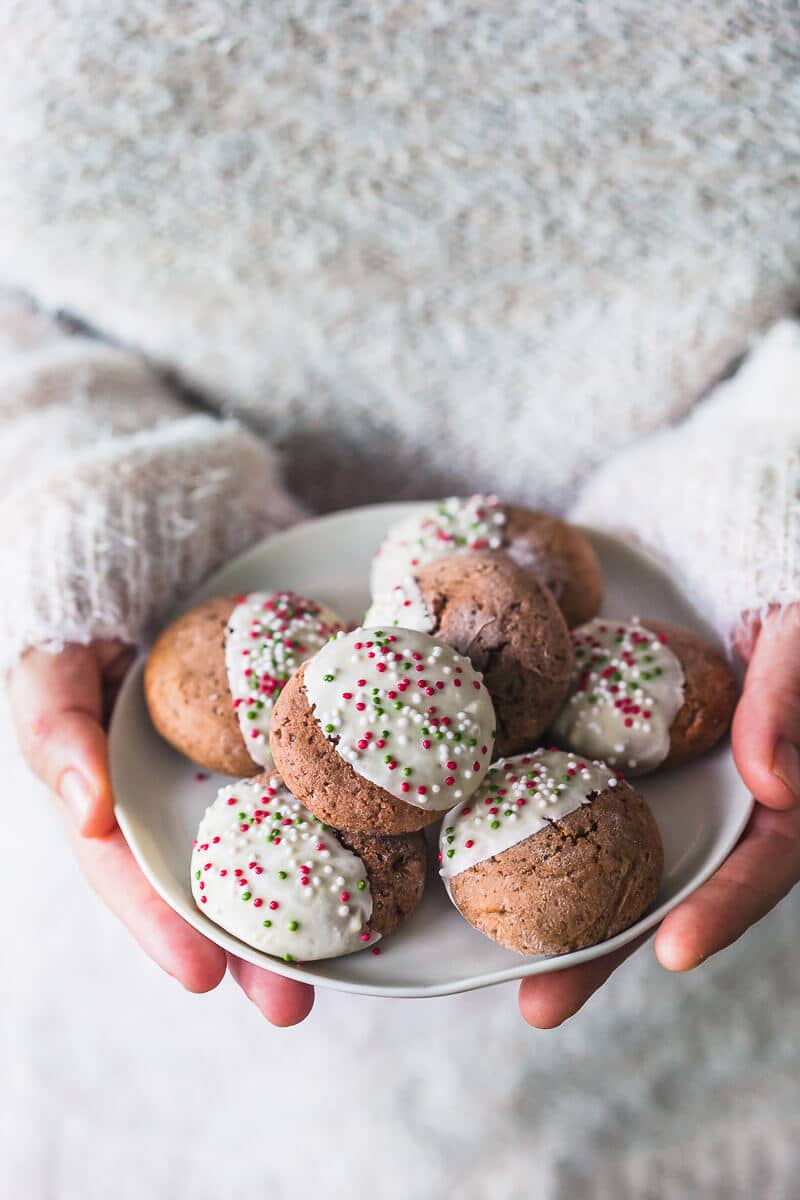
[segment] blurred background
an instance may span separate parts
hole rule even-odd
[[[211,1200],[252,1194],[282,1200],[321,1193],[344,1200],[439,1200],[534,1200],[796,1200],[800,1175],[800,959],[796,951],[800,897],[795,893],[738,944],[689,976],[671,977],[657,965],[648,945],[631,959],[571,1023],[553,1032],[533,1031],[518,1016],[514,985],[434,1001],[386,1001],[321,991],[308,1022],[283,1032],[269,1026],[229,980],[207,996],[190,996],[149,962],[87,888],[69,851],[51,802],[18,759],[5,710],[1,722],[7,820],[0,827],[0,924],[4,950],[0,982],[0,1196],[21,1200]]]

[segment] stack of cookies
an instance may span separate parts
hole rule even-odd
[[[195,607],[163,632],[149,657],[144,684],[153,722],[164,737],[196,763],[241,779],[222,789],[202,820],[192,854],[192,894],[205,915],[247,943],[289,961],[329,957],[370,946],[411,917],[425,887],[426,828],[438,821],[441,882],[458,911],[482,933],[523,954],[558,954],[602,941],[636,921],[657,897],[664,856],[655,819],[628,777],[691,759],[717,742],[729,725],[737,692],[723,657],[696,635],[651,621],[598,619],[603,589],[599,562],[583,533],[556,518],[478,496],[445,500],[391,529],[372,563],[372,602],[361,627],[352,629],[322,604],[283,591],[222,598]]]

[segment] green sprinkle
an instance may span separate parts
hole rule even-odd
[[[445,734],[441,730],[437,730],[434,736],[436,740],[440,741],[445,739]]]
[[[334,725],[330,723],[329,723],[325,725],[324,730],[327,733],[332,733],[334,730]]]
[[[384,755],[383,760],[386,765],[392,761],[392,755],[390,754],[386,754],[388,755]]]
[[[475,738],[471,737],[468,740],[468,744],[470,747],[474,747],[477,745],[477,741]]]
[[[251,710],[247,712],[246,716],[248,720],[255,720],[257,716],[257,711]]]
[[[504,810],[504,815],[506,816],[510,816],[512,815],[512,811],[511,809],[508,809]]]
[[[454,828],[455,827],[451,826],[446,828],[445,832],[446,834],[450,834],[454,833]]]
[[[448,844],[451,844],[454,840],[454,834],[451,834],[447,836],[447,840]]]
[[[271,927],[272,923],[271,919],[268,918],[263,921],[263,927],[267,928]]]
[[[329,682],[333,681],[334,677],[334,675],[330,673],[323,675],[323,678],[325,682]]]
[[[455,852],[453,848],[449,849],[448,848],[447,855],[448,858],[452,858]]]
[[[251,891],[246,891],[246,892],[242,894],[242,900],[246,902],[250,900],[252,895]]]
[[[453,735],[453,740],[457,742],[461,742],[463,736],[460,732],[456,731]]]
[[[366,887],[366,882],[363,880],[359,880],[356,885],[358,890],[364,891]]]
[[[408,767],[404,767],[402,771],[403,776],[408,777],[412,774],[412,768]]]
[[[402,709],[403,706],[401,701],[394,701],[393,704],[393,708],[398,711]]]
[[[388,730],[382,730],[381,733],[381,737],[385,739],[389,737],[390,735],[390,731]]]
[[[202,871],[198,870],[195,873],[195,879],[198,880],[201,878],[201,872]]]
[[[292,955],[286,952],[283,956],[283,960],[287,962],[291,962],[294,961]]]
[[[286,872],[282,870],[277,873],[279,874],[278,875],[279,879],[285,879],[288,877]]]
[[[430,731],[428,726],[422,726],[420,730],[421,734],[426,735],[428,735]]]
[[[324,823],[320,822],[320,831],[326,831],[327,827]]]
[[[246,813],[244,812],[239,812],[237,815],[240,821],[245,819],[246,817]]]
[[[496,829],[500,827],[500,821],[496,819],[491,822],[491,827],[492,829]]]
[[[291,920],[288,927],[290,931],[295,932],[299,927],[299,922],[296,920]]]

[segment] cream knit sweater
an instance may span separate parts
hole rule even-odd
[[[144,0],[10,2],[1,13],[0,278],[8,288],[0,312],[0,567],[4,664],[26,647],[117,635],[136,642],[152,631],[178,597],[234,551],[300,513],[280,483],[270,441],[283,456],[287,490],[315,508],[379,498],[486,489],[631,534],[662,555],[725,637],[743,611],[800,598],[800,331],[788,319],[800,290],[797,10],[792,3],[664,6],[539,4],[350,4],[297,0],[262,6],[234,0],[168,6]],[[21,291],[50,313],[69,313],[113,340],[94,340],[28,307]],[[706,394],[725,368],[756,343],[756,350],[733,380]],[[191,386],[191,399],[163,381],[164,370]]]

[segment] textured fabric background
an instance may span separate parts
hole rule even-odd
[[[69,310],[178,371],[220,406],[242,412],[288,454],[289,477],[314,506],[495,487],[502,472],[505,495],[564,506],[579,480],[616,450],[680,415],[758,332],[800,300],[800,13],[794,0],[677,3],[472,0],[276,0],[268,5],[241,0],[6,0],[0,7],[0,283],[22,286],[47,305]]]
[[[150,964],[83,885],[43,790],[34,786],[15,754],[3,713],[1,733],[5,801],[21,818],[0,825],[0,929],[4,958],[0,982],[0,1195],[17,1200],[223,1200],[240,1195],[289,1200],[321,1193],[338,1200],[442,1200],[695,1200],[796,1200],[800,1156],[800,961],[796,952],[800,897],[796,893],[738,945],[688,977],[671,977],[658,967],[648,946],[638,953],[574,1021],[557,1031],[539,1033],[522,1024],[513,986],[433,1001],[385,1001],[322,991],[307,1023],[289,1031],[272,1030],[229,981],[207,997],[190,996]]]

